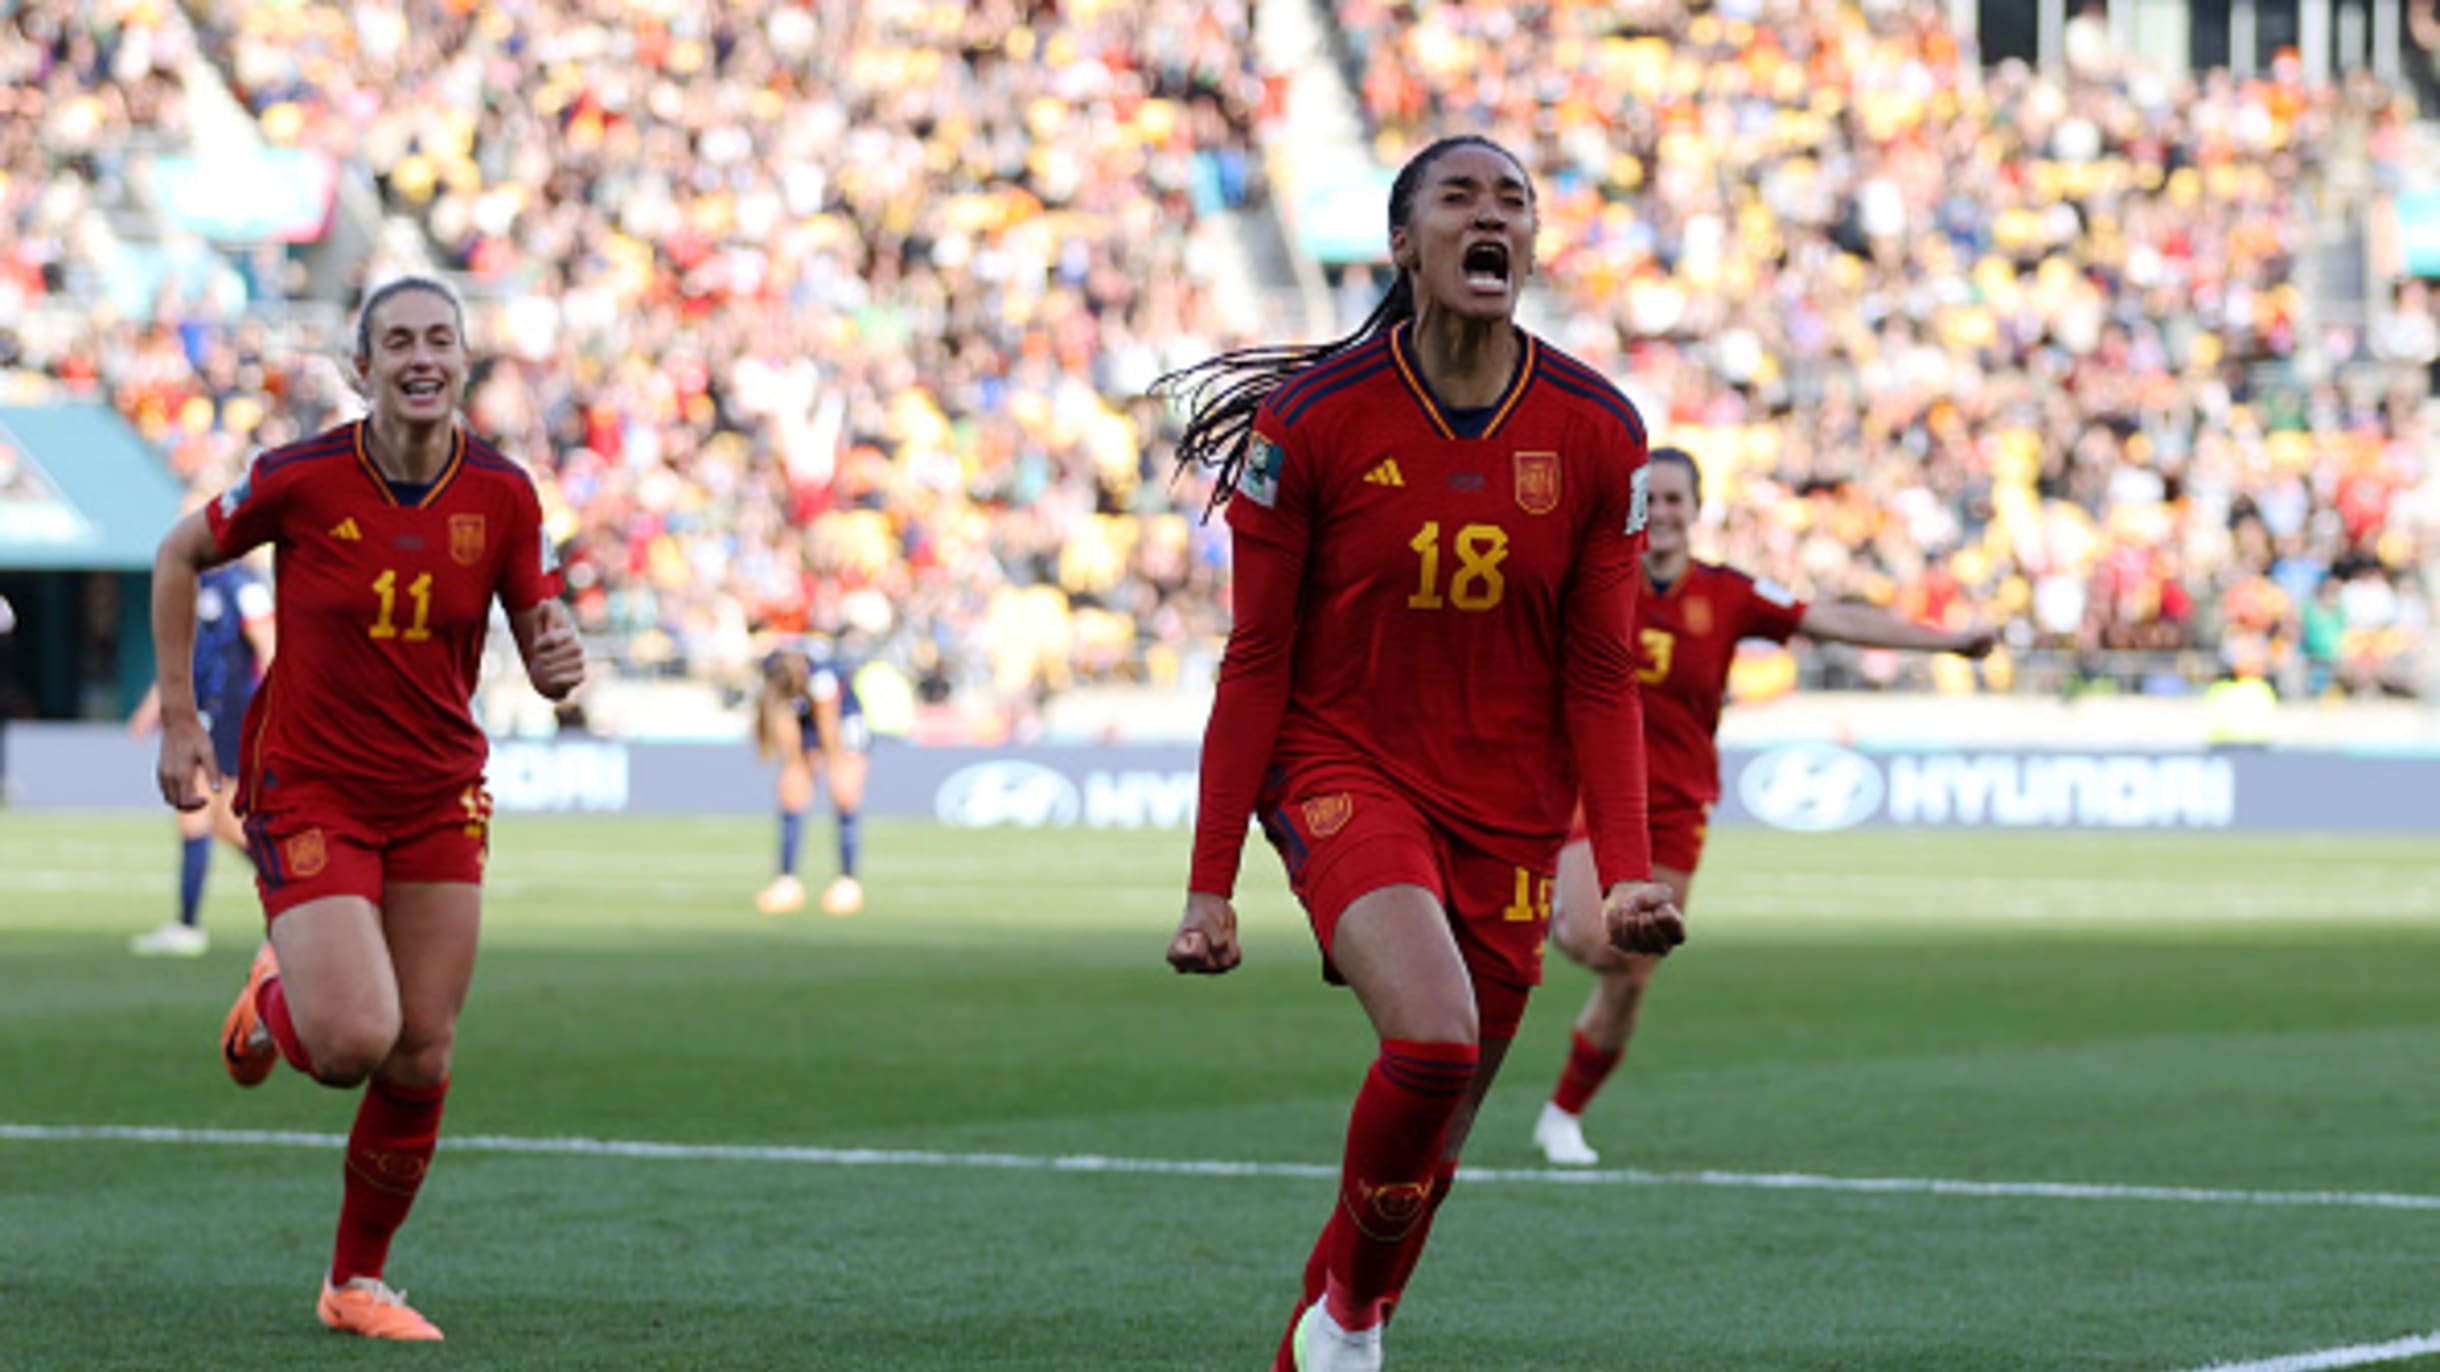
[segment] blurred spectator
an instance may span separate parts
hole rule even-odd
[[[538,473],[581,620],[628,672],[745,681],[761,634],[855,630],[904,665],[920,702],[997,701],[1014,732],[1048,694],[1096,679],[1199,680],[1226,624],[1224,531],[1200,520],[1209,486],[1170,478],[1168,417],[1138,397],[1154,374],[1229,342],[1201,243],[1215,211],[1264,205],[1257,144],[1268,102],[1245,3],[777,0],[698,8],[638,0],[501,8],[422,0],[319,6],[35,0],[0,21],[0,397],[107,396],[197,485],[225,483],[247,453],[351,414],[335,317],[270,308],[281,266],[179,240],[125,242],[146,155],[190,140],[183,71],[209,61],[274,146],[318,148],[359,168],[469,290],[481,363],[469,399],[475,422]],[[1479,128],[1534,160],[1556,341],[1617,377],[1706,466],[1710,550],[1818,597],[1858,596],[1936,621],[1979,601],[2007,615],[2010,648],[2054,662],[2178,662],[2193,685],[2242,652],[2282,685],[2404,690],[2427,635],[2427,415],[2440,323],[2423,282],[2387,282],[2364,328],[2317,328],[2293,269],[2345,187],[2400,184],[2407,104],[2365,76],[2308,88],[2289,61],[2262,80],[2163,76],[2110,49],[2076,8],[2059,77],[1981,67],[1934,2],[1549,5],[1341,0],[1340,35],[1385,162],[1439,131]],[[1899,659],[1822,653],[1817,668],[1869,687],[1919,682]],[[2036,680],[2000,658],[1978,674],[1992,688]]]
[[[1154,375],[1225,341],[1192,235],[1200,216],[1260,201],[1253,123],[1262,93],[1242,4],[736,4],[709,10],[615,0],[490,12],[440,0],[347,7],[196,5],[203,43],[273,145],[312,146],[365,166],[392,210],[412,217],[469,288],[482,363],[469,400],[475,423],[540,474],[584,628],[625,642],[629,670],[742,676],[757,633],[857,627],[923,653],[952,686],[1027,695],[1177,660],[1222,630],[1220,540],[1180,515],[1204,507],[1200,482],[1170,492],[1160,413],[1137,398]],[[104,387],[192,480],[224,481],[244,451],[285,437],[267,415],[337,418],[343,398],[318,362],[274,364],[267,330],[218,303],[164,290],[147,321],[80,331],[29,361],[67,388]],[[101,86],[74,8],[59,5],[18,24],[57,29],[62,95]],[[67,141],[19,135],[13,155],[53,162]],[[288,357],[344,343],[287,330]]]
[[[2440,346],[2426,286],[2403,281],[2368,335],[2312,329],[2295,270],[2339,184],[2396,184],[2412,103],[2363,74],[2309,88],[2290,58],[2265,79],[2166,76],[2111,48],[2099,6],[2075,6],[2058,77],[2007,64],[1986,72],[1929,0],[1858,6],[1763,0],[1707,7],[1657,0],[1598,6],[1342,1],[1336,10],[1385,166],[1437,132],[1476,127],[1534,157],[1560,343],[1612,373],[1706,468],[1714,552],[1820,597],[1857,596],[1935,618],[1977,601],[2012,614],[2017,646],[2188,656],[2182,689],[2210,679],[2223,633],[2259,646],[2271,675],[2292,677],[2300,605],[2342,559],[2367,565],[2346,591],[2392,627],[2358,642],[2369,682],[2402,680],[2422,647],[2423,565],[2435,532],[2398,497],[2424,480],[2430,366]],[[2336,370],[2315,383],[2306,353]]]

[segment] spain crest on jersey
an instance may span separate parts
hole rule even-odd
[[[298,879],[309,878],[321,872],[327,864],[327,847],[323,831],[315,826],[292,836],[284,844],[284,854],[291,876]]]
[[[1308,832],[1316,839],[1329,837],[1343,828],[1351,816],[1353,807],[1352,797],[1349,793],[1341,792],[1305,801],[1302,806]]]
[[[472,566],[481,559],[485,545],[485,517],[481,514],[451,514],[449,521],[449,550],[453,561],[462,566]]]
[[[1525,512],[1535,515],[1548,514],[1559,506],[1561,495],[1561,466],[1559,454],[1552,452],[1520,452],[1514,454],[1514,492],[1517,503]]]
[[[1246,456],[1244,469],[1236,490],[1267,509],[1275,506],[1285,458],[1284,450],[1272,440],[1258,432],[1252,435]]]

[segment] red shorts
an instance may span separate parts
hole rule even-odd
[[[1328,959],[1336,923],[1356,898],[1387,886],[1409,884],[1429,889],[1440,900],[1475,987],[1481,1036],[1486,1040],[1513,1039],[1532,987],[1540,982],[1556,866],[1555,849],[1539,866],[1525,867],[1489,855],[1430,821],[1399,789],[1359,765],[1332,763],[1295,767],[1272,779],[1258,810],[1266,834],[1283,857],[1293,890],[1307,910],[1324,957],[1324,976],[1335,984],[1342,980]]]
[[[300,904],[329,896],[355,896],[380,905],[388,882],[481,882],[487,852],[492,799],[480,786],[469,786],[460,794],[418,809],[371,819],[321,797],[285,795],[279,808],[246,815],[244,826],[267,921]]]
[[[1650,813],[1647,827],[1654,865],[1691,874],[1696,871],[1707,836],[1711,802],[1689,805],[1673,805]],[[1570,844],[1589,841],[1590,834],[1583,805],[1578,801],[1567,840]]]

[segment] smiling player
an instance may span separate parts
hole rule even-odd
[[[369,417],[259,455],[237,485],[171,528],[155,560],[153,618],[163,729],[157,780],[164,798],[184,812],[223,783],[190,672],[200,573],[266,542],[277,550],[275,615],[281,651],[247,712],[236,785],[270,934],[221,1032],[224,1067],[241,1086],[260,1085],[281,1058],[331,1088],[365,1087],[347,1145],[338,1238],[316,1310],[325,1326],[367,1337],[430,1342],[442,1333],[382,1281],[391,1239],[412,1206],[435,1148],[461,1007],[474,969],[491,804],[481,785],[488,744],[470,709],[492,603],[503,604],[532,685],[560,700],[581,682],[585,659],[557,595],[561,586],[531,478],[456,422],[468,365],[460,305],[441,282],[409,277],[375,290],[359,315],[354,366]]]

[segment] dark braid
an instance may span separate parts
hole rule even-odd
[[[1417,314],[1412,281],[1402,268],[1390,290],[1353,332],[1330,342],[1301,345],[1258,345],[1227,352],[1160,376],[1149,389],[1153,397],[1184,404],[1191,414],[1177,442],[1177,469],[1180,476],[1198,466],[1211,468],[1218,474],[1206,516],[1233,495],[1243,470],[1255,416],[1265,400],[1298,372],[1386,333]],[[1516,163],[1515,156],[1490,139],[1471,134],[1439,139],[1408,160],[1393,182],[1388,207],[1388,226],[1392,233],[1407,226],[1417,193],[1432,163],[1445,153],[1464,146],[1483,146]]]

